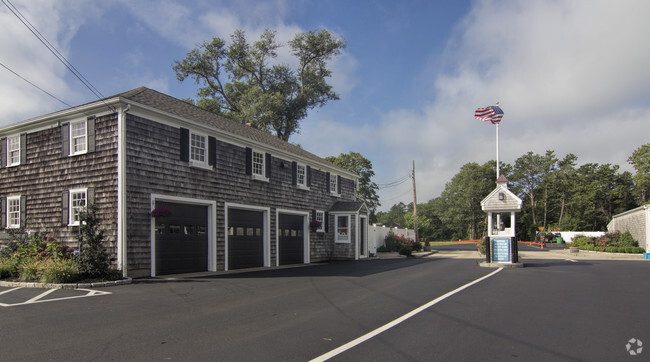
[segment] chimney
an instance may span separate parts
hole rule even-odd
[[[250,122],[246,122],[245,125],[249,127],[257,129],[257,127],[254,123]]]

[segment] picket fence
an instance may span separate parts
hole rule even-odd
[[[377,248],[384,245],[384,240],[386,236],[391,231],[396,235],[403,235],[408,238],[414,239],[415,235],[414,230],[405,228],[391,228],[383,226],[369,225],[368,228],[368,240],[369,252],[375,256],[377,252]]]

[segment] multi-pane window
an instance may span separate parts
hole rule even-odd
[[[254,176],[258,176],[263,177],[265,176],[265,155],[266,154],[254,151],[252,153],[252,173]]]
[[[336,216],[336,242],[350,242],[349,227],[349,216]]]
[[[7,197],[7,228],[19,228],[21,223],[20,216],[21,212],[20,201],[20,196],[15,197]]]
[[[70,212],[69,223],[71,225],[79,225],[80,220],[79,216],[80,212],[84,210],[87,204],[87,189],[78,189],[76,190],[70,190],[69,196],[70,194],[69,211]]]
[[[190,152],[190,160],[194,162],[202,163],[206,163],[206,137],[202,135],[191,133]]]
[[[318,227],[316,231],[319,232],[324,232],[325,228],[325,215],[324,211],[319,211],[317,210],[315,214],[315,220],[319,221],[320,222],[320,226]]]
[[[70,155],[85,153],[87,150],[87,125],[85,120],[80,122],[70,123]]]
[[[20,164],[20,135],[9,137],[7,139],[7,166],[12,166]]]
[[[297,175],[297,183],[298,185],[306,187],[307,183],[306,166],[298,164],[296,169]]]
[[[330,175],[330,181],[329,179],[330,185],[330,192],[333,193],[337,193],[338,188],[337,187],[337,175]]]

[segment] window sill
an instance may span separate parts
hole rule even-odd
[[[214,168],[206,163],[204,163],[194,162],[190,161],[190,167],[202,169],[207,170],[211,170]]]
[[[299,184],[295,187],[297,187],[297,189],[305,190],[306,191],[310,191],[310,187],[308,187],[304,185]]]
[[[348,240],[336,240],[335,243],[338,244],[350,244],[350,241]]]
[[[266,177],[258,175],[251,175],[251,180],[266,182],[269,182],[269,179]]]
[[[341,194],[339,193],[330,192],[330,196],[340,198],[341,196]]]
[[[20,163],[13,163],[15,164],[10,164],[5,167],[7,168],[16,167],[20,165]]]

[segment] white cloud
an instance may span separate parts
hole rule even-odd
[[[64,65],[48,50],[12,12],[3,4],[0,8],[0,48],[4,49],[0,57],[0,62],[25,79],[67,103],[73,104],[79,95],[67,84],[68,72]],[[71,40],[85,19],[97,13],[82,3],[69,4],[51,0],[25,2],[13,1],[17,10],[67,59]],[[66,108],[66,106],[40,91],[5,68],[0,68],[0,110],[0,126],[12,123],[56,109]]]

